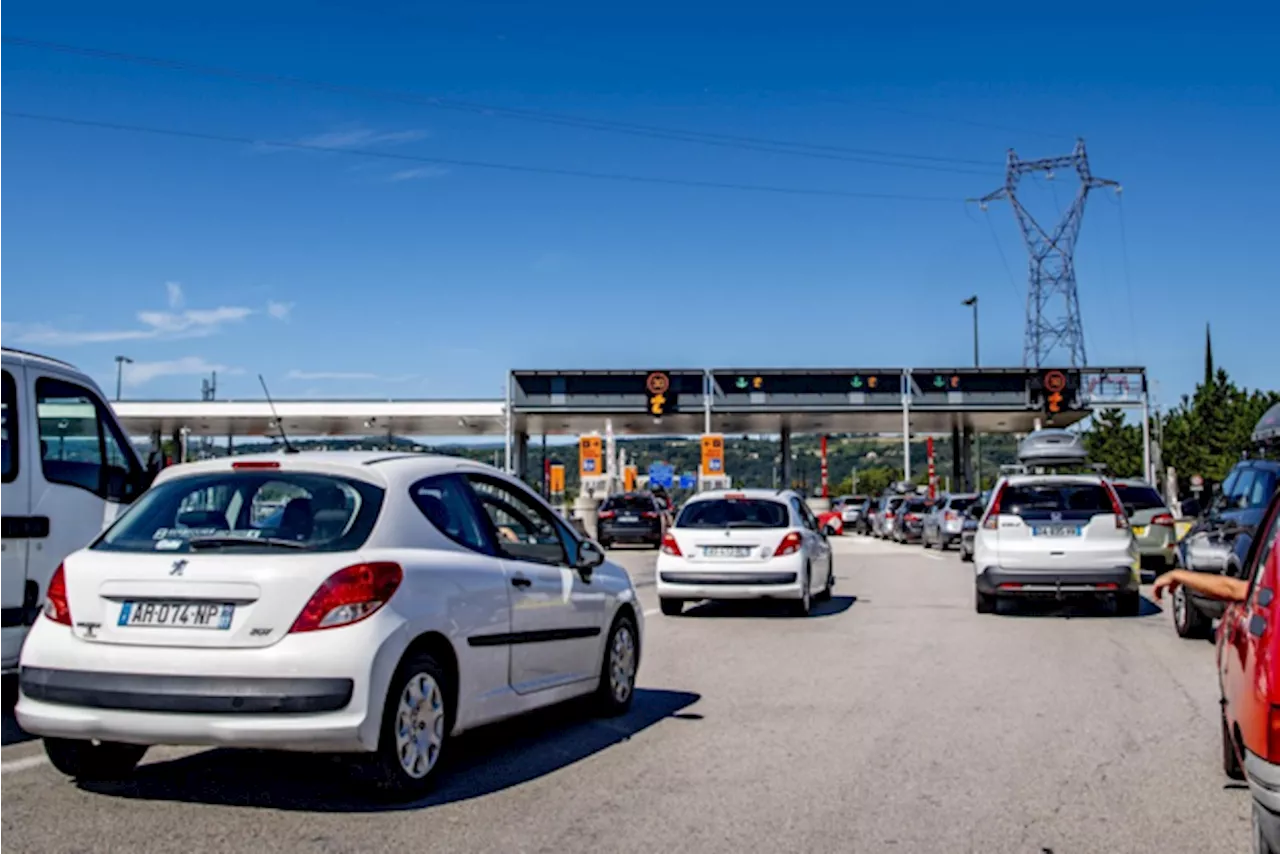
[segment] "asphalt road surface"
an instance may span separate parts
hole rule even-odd
[[[980,617],[974,611],[970,568],[955,556],[849,536],[837,540],[837,597],[808,619],[787,618],[769,607],[703,605],[676,619],[656,614],[652,551],[616,550],[611,556],[631,570],[649,614],[637,699],[628,717],[597,722],[574,705],[470,734],[456,742],[451,766],[431,799],[391,810],[360,798],[328,759],[281,754],[153,749],[133,782],[81,790],[44,763],[41,749],[6,720],[2,756],[4,849],[16,852],[363,852],[367,851],[568,852],[997,852],[1240,852],[1248,849],[1249,794],[1220,774],[1217,696],[1212,645],[1177,639],[1166,616],[1149,603],[1137,619],[1076,607]]]

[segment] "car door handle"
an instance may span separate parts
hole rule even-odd
[[[526,588],[532,585],[531,579],[524,577],[512,577],[511,582],[512,586],[519,588]]]

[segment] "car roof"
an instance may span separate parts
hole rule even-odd
[[[1110,481],[1117,485],[1121,485],[1131,487],[1144,487],[1154,489],[1155,487],[1149,482],[1141,478],[1117,478]]]
[[[505,473],[491,466],[464,458],[445,455],[378,451],[302,451],[295,453],[260,453],[218,458],[172,466],[161,470],[156,479],[157,484],[168,480],[192,475],[235,470],[237,466],[271,463],[277,464],[280,470],[325,473],[345,476],[381,485],[462,470],[490,474],[509,479]]]
[[[794,490],[783,489],[745,488],[743,489],[736,489],[714,490],[698,493],[690,498],[689,502],[706,500],[723,499],[730,496],[737,498],[779,500],[785,501],[792,497],[800,497]]]
[[[70,363],[51,357],[9,347],[4,347],[0,349],[5,360],[18,362],[23,364],[42,365],[46,367],[56,367],[79,374],[80,370]]]
[[[1105,479],[1101,475],[1091,474],[1019,474],[1005,476],[1002,480],[1009,485],[1016,486],[1032,484],[1059,484],[1063,485],[1078,484],[1102,484]]]

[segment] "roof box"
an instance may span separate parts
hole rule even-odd
[[[1062,466],[1086,464],[1088,456],[1081,435],[1062,429],[1046,429],[1032,432],[1018,444],[1018,461],[1027,466]]]
[[[1252,441],[1256,444],[1266,444],[1280,441],[1280,402],[1270,408],[1263,416],[1256,425],[1252,435]]]

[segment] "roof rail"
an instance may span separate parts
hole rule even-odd
[[[78,372],[78,368],[70,363],[57,358],[6,346],[1,349],[5,352],[12,353],[18,355],[39,359],[57,364]]]

